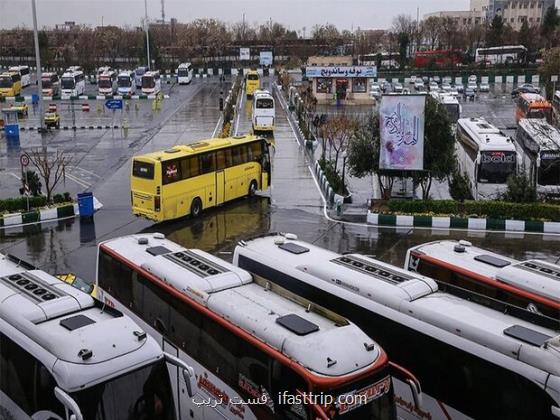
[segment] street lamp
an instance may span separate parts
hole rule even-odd
[[[34,41],[36,65],[36,68],[39,103],[38,102],[40,121],[40,133],[44,133],[43,108],[42,81],[41,74],[41,69],[40,52],[39,45],[37,24],[36,7],[36,1],[32,0],[32,9],[34,32]],[[42,139],[44,138],[42,135]]]
[[[145,12],[145,18],[144,23],[145,27],[146,39],[147,62],[147,66],[149,71],[151,68],[150,54],[149,39],[149,27],[147,11],[147,0],[144,0]]]
[[[347,157],[347,154],[346,150],[345,150],[342,155],[343,159],[342,179],[342,194],[345,194],[345,169]]]

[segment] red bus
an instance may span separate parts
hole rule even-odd
[[[453,67],[458,64],[462,63],[463,55],[462,50],[429,50],[425,51],[417,51],[415,57],[415,67],[420,68],[428,67],[432,62],[438,67]]]

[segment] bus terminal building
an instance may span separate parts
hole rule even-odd
[[[353,61],[351,56],[317,56],[313,57],[309,57],[305,73],[311,84],[313,93],[317,100],[317,104],[329,104],[338,103],[344,105],[355,105],[374,104],[374,99],[370,96],[371,84],[377,75],[377,70],[375,66],[361,66],[353,65]]]

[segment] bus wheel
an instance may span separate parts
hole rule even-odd
[[[198,197],[194,199],[191,205],[191,212],[190,210],[191,217],[196,218],[201,215],[202,209],[202,203],[200,199]]]
[[[255,194],[257,190],[257,182],[254,180],[252,180],[250,184],[248,193],[249,197],[253,197]]]

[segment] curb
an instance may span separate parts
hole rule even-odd
[[[118,125],[100,125],[96,126],[90,125],[88,126],[61,126],[58,128],[46,128],[47,131],[72,130],[98,129],[118,129],[125,128]],[[39,131],[41,127],[39,126],[33,126],[29,127],[20,127],[20,131]],[[131,127],[126,127],[129,128]]]
[[[416,227],[446,229],[463,229],[471,231],[490,230],[508,232],[531,233],[560,234],[560,222],[551,222],[497,219],[485,218],[461,218],[446,216],[429,216],[395,215],[374,213],[368,210],[367,217],[367,223],[371,225],[402,227]]]
[[[77,203],[73,203],[62,206],[25,212],[6,214],[0,217],[0,229],[20,226],[29,224],[40,223],[46,221],[54,221],[80,215],[79,214],[79,207]],[[94,211],[99,211],[103,206],[98,200],[94,198]]]
[[[91,100],[102,101],[114,99],[127,100],[150,100],[154,99],[157,95],[132,95],[128,96],[118,95],[109,95],[105,96],[101,95],[81,95],[77,96],[53,96],[55,97],[44,96],[43,99],[45,101],[52,101],[67,100],[76,101]],[[7,97],[0,97],[0,103],[5,102],[21,102],[32,103],[32,96],[25,95],[27,96]],[[165,99],[169,99],[169,94],[164,94],[163,97]]]

